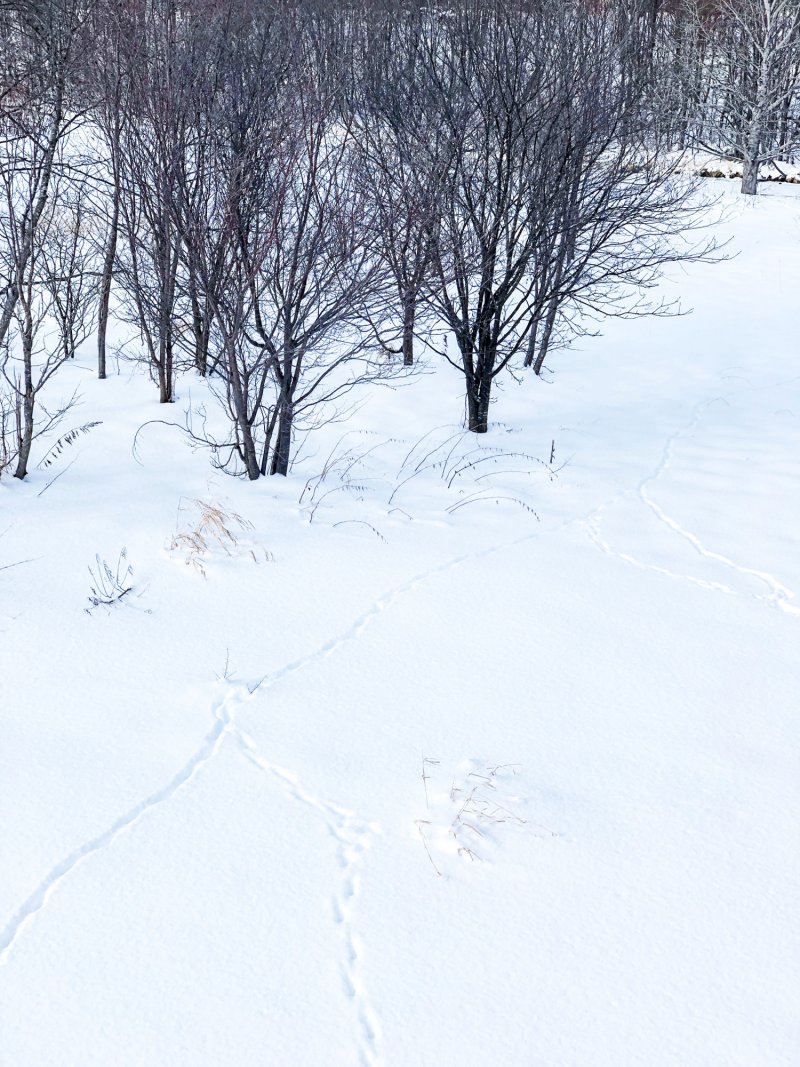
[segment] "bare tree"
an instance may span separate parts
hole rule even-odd
[[[105,379],[107,375],[107,338],[112,288],[119,238],[122,191],[122,135],[124,116],[129,113],[130,71],[128,64],[131,57],[129,42],[136,25],[134,13],[123,5],[99,2],[92,12],[92,29],[95,45],[96,61],[93,68],[93,83],[95,100],[92,117],[100,141],[104,146],[104,158],[97,161],[97,169],[101,176],[96,193],[96,215],[104,221],[97,309],[97,357],[98,379]]]
[[[517,357],[540,371],[557,326],[581,330],[579,315],[653,311],[639,296],[666,262],[703,253],[672,235],[694,219],[689,183],[680,183],[646,127],[632,67],[621,77],[631,46],[613,12],[591,10],[583,2],[509,6],[498,2],[466,4],[456,12],[432,12],[417,76],[424,78],[443,137],[449,143],[447,179],[442,187],[442,212],[434,246],[437,278],[427,297],[451,331],[455,350],[444,355],[465,376],[467,424],[475,433],[487,432],[492,383]]]
[[[535,12],[497,4],[470,3],[446,17],[434,12],[424,38],[424,58],[418,69],[431,100],[430,112],[438,112],[449,164],[442,195],[441,221],[433,250],[437,279],[428,296],[452,332],[457,355],[445,357],[465,375],[468,427],[476,433],[486,432],[492,383],[519,351],[529,316],[530,266],[543,229],[550,217],[560,143],[559,116],[567,104],[550,26]]]
[[[64,304],[71,287],[74,295],[75,278],[57,277],[54,250],[59,249],[67,261],[74,261],[81,238],[78,231],[64,228],[63,203],[56,183],[53,195],[37,222],[35,238],[21,274],[14,314],[14,327],[7,334],[2,351],[2,374],[14,416],[14,456],[16,460],[15,478],[26,478],[33,440],[56,425],[71,404],[71,399],[51,410],[42,405],[41,395],[45,387],[72,353],[76,326],[80,319],[80,308],[66,309]],[[5,183],[5,200],[0,235],[13,237],[20,229],[17,213],[20,208],[24,212],[30,201],[30,193],[19,195],[18,182]],[[64,318],[69,331],[65,338]]]
[[[192,115],[192,128],[183,159],[178,167],[174,217],[182,248],[181,296],[191,311],[191,327],[197,370],[211,376],[211,384],[229,417],[232,435],[224,441],[206,439],[213,447],[218,466],[243,470],[252,481],[266,473],[278,410],[274,401],[273,354],[254,333],[253,322],[261,273],[271,252],[275,234],[271,227],[272,197],[279,193],[291,167],[286,109],[281,103],[282,87],[295,46],[288,44],[282,23],[266,11],[253,19],[246,4],[231,4],[211,17],[204,64],[191,80],[189,109]]]
[[[4,280],[0,293],[0,345],[6,340],[37,238],[37,229],[47,204],[59,148],[77,119],[68,106],[68,86],[80,32],[86,17],[80,0],[20,0],[6,6],[7,28],[6,46],[23,50],[24,65],[16,70],[16,87],[4,116],[0,139],[4,157],[0,166],[6,185],[6,230]]]
[[[287,474],[296,419],[347,392],[357,382],[386,372],[381,361],[367,361],[367,315],[374,300],[383,298],[386,282],[384,267],[371,245],[372,226],[370,201],[361,192],[352,129],[340,123],[332,99],[319,96],[311,80],[287,98],[286,106],[291,109],[293,132],[285,147],[290,154],[285,173],[272,173],[274,184],[268,192],[270,209],[266,221],[270,235],[268,254],[253,287],[253,334],[274,360],[273,371],[277,386],[277,434],[269,472]]]
[[[700,196],[697,181],[681,175],[682,159],[672,151],[670,127],[653,118],[650,100],[652,70],[640,67],[638,85],[632,82],[630,72],[624,88],[615,75],[617,49],[624,64],[627,49],[619,27],[590,20],[575,27],[571,85],[568,106],[563,119],[566,150],[560,170],[560,193],[551,226],[544,228],[537,252],[533,307],[524,363],[540,375],[555,335],[566,343],[576,334],[592,330],[596,322],[611,314],[628,316],[669,312],[669,307],[648,297],[666,263],[710,257],[714,251],[713,239],[703,239],[707,201]]]
[[[89,182],[78,174],[57,177],[50,202],[58,206],[55,215],[43,236],[39,268],[41,284],[51,300],[49,313],[56,325],[64,358],[74,358],[78,346],[87,340],[95,326],[98,267],[93,229],[95,221],[89,207]]]
[[[144,4],[137,14],[125,61],[130,73],[130,90],[125,97],[126,109],[118,138],[118,159],[114,165],[119,172],[121,226],[124,234],[124,248],[117,249],[117,270],[127,314],[138,328],[152,374],[158,385],[160,403],[170,403],[173,398],[177,320],[176,301],[181,258],[181,245],[174,214],[178,170],[188,134],[181,80],[180,32],[184,24],[179,20],[176,0],[155,0]]]
[[[399,348],[391,348],[391,342],[379,336],[380,345],[390,352],[402,355],[405,367],[414,364],[414,344],[420,316],[430,311],[421,298],[433,272],[435,238],[440,222],[443,179],[447,172],[447,143],[439,136],[439,117],[430,107],[435,102],[416,72],[424,58],[425,11],[414,7],[401,11],[390,5],[365,11],[362,48],[348,59],[356,66],[346,84],[350,84],[348,111],[363,159],[363,180],[375,209],[376,245],[390,273],[395,291],[393,325],[399,336]]]
[[[672,65],[682,70],[688,108],[692,117],[686,126],[689,141],[719,155],[736,158],[742,162],[742,193],[753,196],[757,191],[759,174],[762,163],[790,156],[800,142],[800,117],[797,113],[797,94],[800,83],[800,0],[683,0],[674,20],[681,46],[680,54],[675,51]]]
[[[182,240],[183,293],[207,330],[213,390],[220,394],[231,420],[232,440],[214,443],[219,457],[235,458],[250,479],[288,472],[295,427],[317,421],[321,411],[360,380],[387,372],[384,360],[368,360],[369,314],[377,300],[385,303],[385,267],[374,249],[373,204],[365,192],[351,122],[343,118],[337,93],[326,89],[312,59],[303,11],[282,10],[241,21],[241,8],[228,8],[222,35],[228,42],[205,59],[210,79],[196,84],[197,111],[185,169],[179,168],[179,198],[175,219]]]
[[[86,5],[79,0],[21,0],[5,5],[4,47],[16,49],[16,58],[3,60],[6,73],[10,66],[15,84],[0,118],[0,346],[3,380],[8,391],[2,406],[5,429],[13,412],[16,465],[15,477],[26,477],[33,438],[53,424],[64,410],[49,414],[37,425],[35,414],[41,391],[70,353],[69,345],[46,336],[44,327],[52,310],[52,297],[45,280],[51,276],[59,228],[63,226],[62,208],[66,190],[72,188],[73,158],[65,146],[82,120],[82,112],[71,99],[82,67]],[[70,279],[62,279],[59,289],[63,322],[74,332],[83,314],[72,274],[77,254],[71,254]],[[78,248],[80,226],[71,234],[67,225],[62,250]]]

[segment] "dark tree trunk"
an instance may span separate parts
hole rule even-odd
[[[256,481],[261,475],[251,423],[248,417],[247,382],[243,380],[233,346],[228,344],[226,354],[227,367],[230,380],[230,396],[237,429],[237,449],[244,463],[249,481]]]
[[[523,365],[527,368],[532,366],[534,362],[541,319],[541,308],[537,308],[531,320],[527,344],[526,353]]]
[[[22,396],[21,419],[18,405],[18,424],[17,428],[18,442],[18,450],[17,465],[14,476],[19,479],[24,479],[28,472],[28,463],[33,439],[34,421],[35,392],[33,384],[33,323],[29,305],[25,305],[23,324],[21,335],[24,370],[24,392]]]
[[[293,418],[293,406],[290,400],[284,399],[281,403],[278,426],[278,434],[275,449],[273,453],[272,462],[270,473],[286,476],[288,473],[290,456]]]
[[[210,334],[210,323],[201,306],[198,288],[196,267],[193,255],[190,267],[190,272],[188,288],[192,312],[192,329],[195,351],[194,358],[195,366],[200,376],[205,377],[208,372],[208,357]]]
[[[173,402],[173,351],[171,339],[169,337],[161,344],[161,357],[158,364],[159,401],[163,404]]]
[[[402,346],[403,362],[404,366],[410,366],[414,364],[414,334],[416,315],[416,291],[408,290],[404,296],[403,311],[403,325]]]
[[[107,378],[106,340],[111,288],[118,236],[119,220],[119,196],[115,190],[112,215],[101,278],[98,317],[98,378],[102,380]]]
[[[76,313],[75,303],[68,292],[67,297],[67,309],[64,317],[63,334],[62,341],[66,358],[75,358],[76,349],[75,330],[74,326]]]
[[[475,433],[486,433],[488,429],[488,418],[491,388],[493,377],[485,368],[478,368],[475,374],[467,379],[467,387],[466,399],[468,422],[468,429]]]
[[[261,472],[257,458],[256,448],[250,424],[245,420],[244,422],[240,421],[239,429],[242,435],[242,453],[249,481],[255,481],[260,477]]]
[[[557,294],[551,298],[547,313],[542,337],[533,367],[535,374],[540,376],[548,351],[550,342],[558,311],[560,301]]]
[[[483,391],[477,396],[473,393],[467,393],[468,423],[468,427],[471,432],[480,434],[488,432],[488,413],[489,399],[488,390]]]
[[[14,478],[24,479],[28,472],[28,463],[32,444],[34,421],[33,423],[34,403],[34,397],[32,392],[26,391],[22,404],[22,424],[19,435],[19,446],[17,462]]]

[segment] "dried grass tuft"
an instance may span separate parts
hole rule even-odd
[[[257,551],[252,545],[242,543],[242,535],[254,528],[252,523],[234,511],[225,509],[221,504],[193,497],[187,503],[196,509],[197,516],[193,524],[173,536],[169,546],[169,550],[184,553],[186,565],[191,566],[206,578],[206,562],[214,551],[220,549],[229,557],[248,555],[258,564],[261,552],[265,561],[269,561],[272,557],[264,548]]]

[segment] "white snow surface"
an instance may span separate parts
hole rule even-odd
[[[800,852],[800,666],[800,199],[792,186],[770,186],[753,202],[724,185],[730,260],[673,271],[663,291],[695,309],[686,317],[605,323],[604,335],[553,356],[547,380],[502,381],[486,439],[462,434],[459,376],[434,362],[403,388],[372,390],[348,420],[310,435],[289,478],[249,484],[220,474],[172,428],[159,424],[206,400],[202,381],[182,379],[179,403],[165,411],[142,370],[124,362],[107,382],[94,381],[90,347],[58,380],[83,398],[59,430],[102,420],[24,482],[0,481],[0,1061],[4,1067],[171,1067],[175,1065],[614,1067],[789,1067],[800,1062]],[[224,508],[236,545],[214,542],[193,564],[172,538],[197,524],[196,498]],[[123,546],[133,567],[132,590],[117,603],[87,611],[96,553],[115,567]]]

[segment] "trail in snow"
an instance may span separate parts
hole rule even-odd
[[[734,596],[739,595],[736,590],[722,583],[689,575],[655,564],[645,562],[634,556],[616,549],[607,541],[601,535],[596,521],[586,520],[584,525],[592,542],[606,554],[627,563],[636,568],[645,571],[659,574],[676,580],[683,581],[712,592],[718,592]]]
[[[761,595],[751,594],[758,600],[789,615],[800,616],[800,607],[791,603],[796,594],[768,572],[740,564],[729,558],[706,547],[699,537],[686,529],[664,511],[646,492],[641,486],[638,493],[642,501],[665,526],[684,539],[703,557],[722,564],[742,575],[756,578],[768,587],[769,592]]]
[[[716,403],[727,403],[727,397],[717,397],[710,400],[703,400],[696,405],[688,422],[667,437],[658,463],[652,471],[639,481],[634,491],[642,503],[663,525],[683,539],[702,557],[723,565],[743,576],[755,578],[767,586],[769,592],[765,594],[746,594],[721,582],[685,574],[643,560],[617,549],[601,536],[599,521],[603,513],[620,499],[631,494],[629,490],[596,509],[587,519],[579,520],[594,544],[606,554],[617,558],[639,569],[661,574],[677,580],[684,581],[706,590],[736,596],[749,595],[773,608],[790,615],[800,616],[800,608],[790,602],[796,598],[796,593],[767,571],[743,565],[707,547],[698,536],[685,528],[662,508],[648,493],[648,488],[661,478],[671,463],[676,441],[690,433],[699,423],[708,407]],[[761,390],[791,383],[778,383],[774,386],[763,386]]]
[[[191,780],[200,768],[214,757],[220,749],[224,736],[232,721],[234,709],[251,694],[240,687],[232,687],[214,710],[216,721],[201,745],[176,775],[164,786],[151,794],[115,821],[106,831],[80,846],[58,863],[12,916],[0,936],[0,964],[5,962],[12,947],[24,929],[37,913],[42,910],[57,887],[71,872],[90,856],[110,846],[119,835],[139,821],[147,812],[169,800],[181,787]]]
[[[336,843],[336,856],[341,872],[338,888],[331,901],[332,919],[341,932],[341,971],[343,992],[352,1003],[359,1032],[359,1056],[363,1067],[375,1067],[379,1061],[380,1025],[361,974],[361,961],[365,952],[353,926],[355,904],[360,891],[359,864],[374,838],[381,830],[378,823],[362,819],[355,813],[318,797],[303,786],[292,772],[271,762],[264,757],[255,741],[237,727],[233,727],[235,735],[246,758],[271,777],[293,798],[310,809],[322,819]]]

